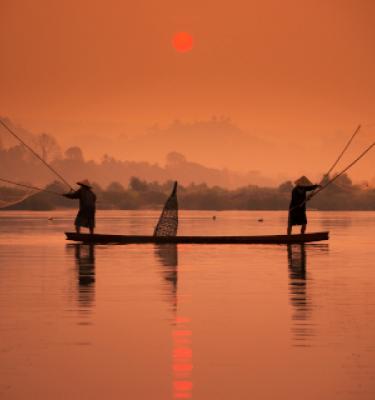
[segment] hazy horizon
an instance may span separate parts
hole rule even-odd
[[[375,139],[374,110],[375,99],[374,50],[375,27],[372,20],[375,4],[369,0],[318,1],[270,0],[263,2],[235,0],[229,4],[220,4],[210,0],[180,4],[167,0],[155,2],[143,0],[131,5],[115,0],[105,2],[84,0],[59,2],[43,0],[34,1],[24,0],[15,2],[3,0],[0,7],[0,49],[3,57],[0,67],[0,113],[34,133],[46,132],[54,135],[63,147],[79,144],[89,158],[99,159],[104,152],[122,159],[163,163],[169,150],[181,152],[190,160],[217,168],[227,168],[242,172],[257,170],[268,176],[286,176],[293,178],[303,173],[314,179],[327,171],[358,124],[363,124],[363,128],[343,163],[342,168]],[[235,144],[231,143],[233,131],[222,131],[223,140],[216,140],[212,131],[201,148],[185,134],[169,129],[175,119],[187,124],[211,120],[213,116],[229,118],[238,129]],[[373,167],[375,155],[371,154],[350,171],[356,181],[374,179]],[[182,53],[172,47],[173,34],[186,30],[193,38],[193,50]],[[152,138],[156,126],[165,139],[158,148]],[[203,133],[197,130],[191,133],[197,137]]]
[[[127,161],[140,163],[144,162],[162,167],[168,166],[168,154],[176,152],[183,156],[188,163],[194,163],[217,171],[221,170],[244,175],[240,181],[242,186],[248,174],[249,184],[260,184],[266,186],[275,186],[287,180],[293,180],[302,174],[306,174],[314,181],[318,182],[331,166],[352,134],[327,135],[325,141],[315,138],[307,138],[305,145],[310,146],[310,151],[304,152],[302,145],[280,140],[273,142],[268,142],[260,136],[250,135],[229,118],[213,116],[211,119],[191,122],[176,120],[165,126],[155,125],[136,135],[119,135],[109,139],[102,135],[77,135],[71,141],[66,137],[60,138],[52,132],[48,134],[56,138],[62,152],[71,147],[77,146],[81,148],[85,159],[101,162],[105,156],[113,157],[120,161]],[[370,153],[360,163],[349,170],[349,174],[355,183],[368,182],[372,187],[375,183],[375,174],[371,168],[375,159],[375,153]],[[362,129],[334,172],[342,171],[369,143],[370,138]],[[32,132],[13,121],[3,117],[28,143],[38,151],[37,140],[38,132]],[[0,127],[0,143],[7,145],[15,145],[19,143],[4,129]],[[191,181],[196,181],[197,177],[193,176]],[[271,160],[269,154],[275,153]],[[147,176],[142,175],[142,178],[148,180]],[[150,175],[149,180],[155,177]]]

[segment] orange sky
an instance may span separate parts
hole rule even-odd
[[[269,141],[307,137],[306,152],[312,137],[323,141],[326,135],[343,135],[344,142],[359,123],[374,123],[375,85],[375,3],[371,0],[267,0],[263,1],[235,0],[224,2],[205,0],[182,2],[167,0],[139,0],[132,2],[112,0],[0,0],[0,115],[7,116],[34,132],[45,131],[55,134],[64,145],[71,143],[77,135],[97,134],[114,137],[119,134],[137,134],[154,123],[167,124],[177,118],[188,121],[208,119],[213,115],[228,115],[245,131]],[[176,53],[171,44],[173,33],[185,30],[194,36],[194,49],[186,53]],[[375,137],[375,127],[365,133],[370,140]],[[341,143],[333,152],[339,153]]]

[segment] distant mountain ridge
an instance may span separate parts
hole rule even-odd
[[[294,180],[301,175],[308,175],[311,180],[318,182],[336,157],[347,139],[344,132],[328,135],[323,142],[302,133],[290,143],[281,136],[271,142],[243,130],[228,118],[223,117],[210,119],[192,122],[175,121],[164,127],[155,125],[141,133],[138,129],[136,135],[121,134],[114,137],[104,135],[74,135],[74,142],[71,135],[67,135],[64,142],[71,149],[77,149],[85,163],[78,169],[73,171],[66,160],[71,158],[72,154],[64,156],[61,148],[53,136],[46,134],[33,135],[25,129],[13,123],[17,132],[33,147],[39,152],[45,152],[49,160],[53,160],[75,180],[78,172],[98,180],[103,186],[114,180],[118,180],[125,186],[132,175],[148,180],[182,179],[184,184],[194,182],[233,188],[249,184],[265,186],[275,186],[288,179]],[[362,171],[359,181],[364,184],[375,185],[375,177],[372,171],[372,164],[375,159],[375,150],[359,163]],[[338,171],[350,162],[363,148],[371,138],[361,135],[338,167]],[[17,146],[17,142],[0,128],[0,147]],[[171,167],[168,154],[178,153],[181,160]],[[51,180],[44,177],[48,171],[38,169],[38,179],[43,179],[44,184]],[[19,177],[26,177],[29,182],[33,169],[27,168]],[[24,154],[22,158],[29,158],[35,171],[37,164],[30,154]],[[21,165],[11,164],[17,176]],[[350,171],[355,180],[358,166]],[[16,156],[2,155],[8,159]],[[6,119],[7,123],[12,125],[12,121]],[[5,161],[0,161],[0,167]]]
[[[73,146],[63,151],[53,136],[48,134],[35,135],[7,120],[7,124],[11,127],[33,148],[40,154],[63,176],[69,181],[73,183],[82,178],[88,178],[104,187],[115,181],[127,186],[131,177],[136,176],[143,180],[163,182],[167,180],[178,180],[181,184],[188,185],[192,183],[199,184],[204,183],[210,186],[220,186],[228,188],[234,188],[250,184],[266,186],[275,185],[279,183],[264,176],[258,171],[254,170],[246,173],[240,173],[224,168],[212,168],[199,163],[190,161],[181,153],[174,151],[167,152],[165,166],[149,162],[118,159],[105,153],[100,161],[87,160],[81,148],[77,146]],[[42,185],[49,183],[54,176],[29,150],[16,141],[10,140],[9,144],[0,146],[0,168],[3,178],[19,182],[25,182]],[[175,144],[171,141],[170,146],[165,147],[160,137],[165,137],[166,133],[155,128],[152,133],[146,134],[143,138],[133,139],[133,146],[141,152],[142,148],[151,154],[158,148],[158,142],[165,152],[170,148],[174,148]],[[212,136],[217,137],[217,131],[221,141],[227,140],[223,129],[218,131],[214,129],[216,122],[220,126],[228,126],[239,135],[243,135],[231,122],[223,120],[219,122],[214,121],[208,124]],[[203,144],[201,150],[202,156],[206,153],[208,159],[211,152],[206,150],[205,140],[201,139]],[[168,131],[167,135],[172,136],[179,125],[177,121]],[[183,125],[183,129],[196,131],[196,126],[192,128],[188,125]],[[122,146],[118,143],[117,148],[123,148],[129,151],[130,145]],[[195,132],[194,140],[198,142],[199,138]],[[206,123],[202,122],[199,126],[206,127]],[[226,147],[230,149],[229,140]],[[188,138],[188,132],[183,136]],[[102,150],[108,150],[103,145]],[[2,131],[2,137],[6,136]]]
[[[97,137],[90,143],[90,136],[77,137],[78,144],[87,147],[86,151],[90,154],[95,154],[96,158],[101,156],[94,142],[105,144],[110,154],[121,159],[125,158],[135,161],[147,160],[151,162],[159,162],[170,152],[175,151],[187,155],[189,159],[195,162],[216,168],[229,168],[233,170],[259,170],[264,162],[265,155],[274,145],[254,135],[249,134],[243,131],[228,118],[214,118],[210,120],[190,122],[184,122],[177,120],[163,128],[156,125],[150,128],[143,134],[135,136],[129,135],[120,135],[115,139]]]

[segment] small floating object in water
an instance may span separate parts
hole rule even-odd
[[[265,220],[263,218],[259,218],[258,221],[259,222],[263,222]]]
[[[53,220],[53,217],[49,217],[48,220],[51,221]]]
[[[216,216],[215,215],[211,218],[214,220],[216,220]]]

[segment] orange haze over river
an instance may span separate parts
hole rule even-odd
[[[267,175],[279,173],[292,177],[303,171],[314,178],[328,169],[358,124],[365,126],[347,159],[346,164],[375,138],[375,51],[375,3],[370,0],[266,1],[236,0],[230,2],[202,1],[177,2],[170,0],[128,2],[113,0],[102,1],[84,0],[2,0],[0,4],[0,114],[34,133],[47,132],[53,134],[63,146],[80,145],[88,157],[100,158],[105,152],[120,158],[164,163],[164,140],[170,147],[185,154],[188,159],[216,167],[226,167],[240,171],[260,170]],[[164,131],[176,119],[188,123],[211,120],[212,116],[228,116],[244,135],[231,146],[211,133],[203,149],[184,143],[189,135],[176,129],[168,136]],[[358,180],[373,180],[375,155],[371,155],[350,172]],[[187,51],[177,51],[173,44],[174,34],[185,31],[189,39]],[[161,148],[147,149],[155,130],[161,132]],[[130,139],[137,141],[133,149],[128,143]],[[196,135],[207,135],[205,131],[197,131]],[[232,130],[226,134],[231,139]],[[246,153],[237,157],[239,151]]]

